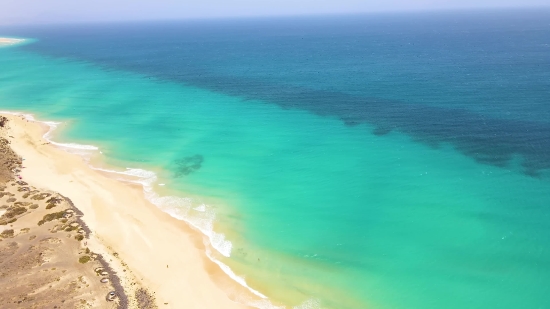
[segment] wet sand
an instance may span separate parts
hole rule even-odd
[[[219,267],[206,258],[202,235],[182,222],[171,217],[146,200],[140,187],[127,184],[108,177],[90,168],[81,157],[66,152],[50,144],[42,138],[47,128],[39,122],[30,122],[19,116],[5,115],[9,120],[9,126],[3,129],[5,136],[11,147],[22,158],[18,181],[22,181],[42,192],[58,192],[64,206],[54,210],[70,209],[81,214],[79,226],[86,226],[88,239],[76,240],[79,228],[66,232],[68,222],[61,222],[65,218],[55,219],[40,226],[42,235],[62,239],[64,248],[66,243],[74,243],[73,256],[89,256],[86,247],[95,257],[102,256],[102,261],[90,259],[94,266],[86,268],[89,273],[81,276],[94,278],[85,282],[96,282],[94,268],[107,266],[119,280],[121,295],[115,303],[126,302],[130,308],[155,308],[146,306],[157,304],[159,308],[213,308],[218,309],[247,308],[233,300],[247,294],[247,290],[231,283]],[[25,216],[30,219],[16,219],[31,226],[30,231],[39,232],[37,223],[44,216],[45,206]],[[107,284],[100,284],[90,289],[105,297],[106,287],[119,281],[114,280]],[[26,227],[22,226],[13,227],[16,237],[28,237],[20,231]],[[22,185],[5,186],[19,190]],[[3,225],[0,230],[13,229],[9,226]],[[81,265],[77,262],[72,266],[85,267],[86,263]],[[117,290],[112,285],[109,290]],[[29,278],[36,276],[31,272]],[[5,238],[0,244],[6,244]],[[38,269],[33,265],[33,272]]]

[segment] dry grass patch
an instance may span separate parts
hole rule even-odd
[[[140,288],[135,291],[135,298],[137,303],[137,307],[140,309],[154,309],[158,308],[155,301],[155,297],[149,293],[149,291],[143,288]]]
[[[7,229],[9,230],[4,230],[1,234],[0,232],[0,237],[5,238],[10,238],[14,237],[14,233],[15,234],[13,229]]]

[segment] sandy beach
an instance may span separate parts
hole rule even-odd
[[[24,39],[8,38],[6,38],[0,37],[0,46],[12,45],[20,43],[24,41]]]
[[[142,188],[112,179],[90,168],[81,157],[66,152],[48,143],[43,137],[48,128],[39,122],[28,121],[23,116],[5,115],[10,120],[6,138],[11,142],[11,148],[23,158],[20,179],[34,187],[59,193],[71,200],[79,211],[83,212],[83,220],[91,232],[86,244],[92,252],[99,253],[118,275],[131,303],[135,290],[141,287],[147,288],[155,296],[158,308],[213,308],[218,309],[247,308],[233,300],[237,297],[249,292],[245,289],[231,283],[221,269],[205,256],[202,236],[183,222],[175,219],[160,210],[143,197]]]

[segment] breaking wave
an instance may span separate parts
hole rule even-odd
[[[159,180],[155,172],[137,168],[127,168],[123,171],[119,171],[95,167],[90,165],[92,169],[114,175],[117,180],[134,183],[141,184],[146,198],[153,204],[176,219],[184,221],[200,231],[208,240],[207,244],[225,257],[230,257],[233,244],[227,239],[224,234],[215,232],[213,228],[216,215],[214,209],[203,203],[193,207],[193,199],[184,197],[168,196],[161,196],[155,192],[153,185]],[[61,123],[50,121],[39,121],[31,114],[8,111],[0,111],[0,113],[20,116],[29,121],[41,123],[47,125],[50,129],[42,136],[46,141],[68,152],[80,155],[89,161],[90,157],[99,150],[97,146],[72,143],[61,143],[53,141],[53,133]],[[248,286],[244,277],[238,276],[230,267],[214,257],[208,247],[205,254],[212,262],[219,266],[222,271],[233,280],[261,299],[241,299],[241,303],[260,309],[285,309],[285,306],[277,306],[271,303],[267,297],[258,291]],[[319,309],[318,301],[310,300],[298,306],[294,306],[292,309]]]

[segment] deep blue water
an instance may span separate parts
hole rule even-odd
[[[36,35],[45,39],[27,48],[47,54],[88,60],[106,67],[138,72],[249,99],[255,99],[277,104],[285,108],[303,109],[318,115],[338,117],[348,125],[370,123],[377,127],[375,134],[384,134],[396,129],[428,144],[451,143],[464,154],[489,164],[504,165],[515,155],[523,156],[525,172],[535,175],[542,169],[550,168],[550,146],[546,138],[550,133],[550,109],[546,103],[550,84],[550,44],[548,34],[548,12],[498,12],[428,15],[361,16],[297,19],[215,21],[144,24],[118,24],[51,27]]]
[[[550,268],[549,177],[550,160],[550,10],[533,11],[493,11],[323,17],[81,25],[59,25],[0,29],[0,35],[35,38],[32,44],[0,50],[0,107],[33,111],[43,116],[72,122],[59,138],[101,144],[108,162],[139,168],[159,168],[159,178],[181,196],[191,196],[197,201],[207,201],[216,211],[216,228],[234,243],[228,264],[252,286],[279,302],[295,305],[307,299],[318,299],[325,308],[518,308],[548,308]]]

